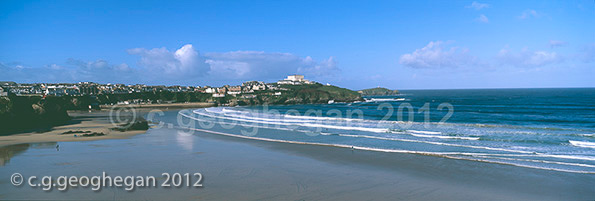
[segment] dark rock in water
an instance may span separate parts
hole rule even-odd
[[[103,136],[106,134],[99,132],[101,133],[94,132],[92,133],[88,133],[80,135],[82,137],[86,137],[99,136]]]
[[[70,134],[85,133],[91,133],[91,131],[74,131],[70,130],[62,133],[63,134]]]
[[[148,130],[149,126],[147,121],[143,118],[141,118],[133,122],[123,124],[115,128],[112,128],[112,130],[115,130],[123,132],[125,131],[138,130]]]

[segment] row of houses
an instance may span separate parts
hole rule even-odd
[[[213,94],[212,97],[224,97],[227,95],[236,96],[244,94],[251,94],[260,91],[275,91],[273,95],[281,95],[282,91],[289,90],[281,86],[286,85],[314,84],[315,82],[304,79],[304,75],[291,75],[286,78],[275,83],[267,83],[260,81],[251,81],[245,82],[238,86],[232,86],[226,85],[221,87],[199,86],[166,86],[162,85],[154,86],[150,86],[142,84],[131,85],[119,84],[100,84],[92,82],[66,83],[45,83],[23,84],[12,82],[0,82],[0,96],[5,96],[9,94],[24,95],[50,95],[54,96],[75,95],[118,94],[161,91],[180,92],[199,92]],[[250,95],[240,97],[251,97]]]
[[[243,84],[239,86],[231,86],[227,85],[220,87],[208,87],[204,89],[204,93],[211,93],[213,97],[224,97],[228,95],[236,96],[242,94],[246,94],[253,93],[257,91],[274,90],[278,90],[279,88],[273,84],[266,84],[260,81],[250,81],[242,83]]]
[[[296,85],[311,84],[315,84],[315,82],[304,79],[304,75],[291,75],[286,78],[275,83],[265,83],[261,81],[251,81],[245,82],[240,86],[232,86],[226,85],[222,87],[214,88],[209,87],[203,90],[206,93],[211,93],[213,97],[224,97],[228,95],[236,96],[242,94],[249,94],[247,95],[242,95],[241,98],[252,98],[256,95],[249,95],[257,91],[277,91],[272,94],[275,95],[280,95],[283,93],[280,91],[284,91],[289,90],[282,87],[282,85]]]
[[[182,92],[201,91],[201,87],[187,86],[151,86],[138,84],[134,85],[114,84],[109,83],[107,84],[99,84],[91,82],[67,83],[37,83],[31,84],[8,82],[0,82],[0,87],[3,92],[1,95],[13,94],[20,95],[50,95],[54,96],[73,95],[86,95],[109,94],[120,94],[144,92],[166,91],[175,92]]]

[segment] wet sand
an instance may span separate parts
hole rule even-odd
[[[11,162],[0,168],[0,199],[78,199],[143,200],[593,200],[595,196],[595,175],[558,172],[484,163],[410,154],[388,153],[354,150],[334,147],[267,142],[224,136],[202,132],[186,134],[175,128],[149,129],[146,135],[138,135],[122,140],[106,140],[87,142],[60,142],[61,151],[39,148],[32,148],[14,156]],[[95,192],[87,188],[73,188],[63,192],[55,190],[48,192],[24,186],[18,188],[9,184],[9,176],[16,171],[26,175],[98,175],[104,170],[110,175],[138,175],[159,177],[162,172],[200,172],[204,175],[203,187],[197,188],[138,188],[133,191],[126,191],[122,188],[111,187]]]
[[[268,151],[285,155],[272,161],[262,161],[268,164],[274,164],[274,168],[265,168],[260,171],[262,177],[276,178],[269,187],[281,190],[282,178],[296,185],[294,191],[286,194],[277,194],[276,190],[251,189],[257,191],[261,191],[262,195],[276,195],[275,199],[300,200],[591,200],[595,199],[595,175],[559,172],[511,166],[412,154],[390,153],[356,150],[335,147],[258,141],[231,137],[207,133],[199,133],[201,137],[227,142],[236,142],[262,148]],[[315,160],[316,162],[301,161],[290,158],[295,156]],[[243,153],[247,150],[238,150],[236,154],[251,157],[251,153]],[[217,195],[213,194],[213,199],[228,198]],[[253,197],[257,200],[265,197]],[[259,177],[253,174],[254,179]]]

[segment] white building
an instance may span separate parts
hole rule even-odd
[[[294,85],[309,84],[313,84],[314,82],[304,79],[304,76],[302,75],[291,75],[286,78],[286,79],[278,81],[277,84],[283,84]]]
[[[217,89],[215,88],[209,88],[211,87],[205,89],[205,93],[209,93],[213,94],[217,92]]]
[[[285,80],[288,80],[296,82],[300,82],[304,81],[304,76],[302,75],[292,75],[288,76]]]

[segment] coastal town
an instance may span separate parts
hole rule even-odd
[[[178,86],[180,85],[170,86],[160,85],[152,86],[141,84],[128,85],[124,84],[102,84],[91,82],[67,83],[19,83],[8,81],[0,81],[0,96],[8,96],[10,93],[18,96],[75,96],[88,95],[111,94],[125,94],[147,92],[159,92],[163,91],[176,92],[195,92],[211,94],[212,97],[219,98],[229,96],[247,98],[255,98],[254,92],[273,91],[272,95],[280,95],[285,91],[290,90],[282,85],[302,85],[317,84],[317,82],[304,79],[304,75],[289,75],[286,78],[275,83],[267,83],[260,81],[248,81],[236,86],[225,85],[220,87],[202,86]]]
[[[248,81],[236,86],[226,85],[220,87],[202,86],[153,86],[142,84],[129,85],[123,84],[103,84],[91,82],[67,83],[36,83],[30,84],[10,82],[0,82],[0,101],[6,101],[15,100],[19,97],[24,98],[29,97],[32,102],[42,101],[50,98],[57,100],[69,110],[99,109],[109,107],[113,105],[143,105],[197,103],[206,103],[223,106],[274,104],[304,104],[338,102],[347,102],[362,101],[361,93],[328,84],[323,84],[305,79],[303,75],[295,75],[295,74],[273,83],[266,83],[262,81]]]
[[[274,83],[267,83],[260,81],[250,81],[234,86],[227,85],[219,87],[203,86],[161,86],[113,84],[102,84],[90,82],[81,82],[73,84],[63,83],[50,84],[44,83],[27,84],[11,82],[0,82],[0,122],[9,122],[0,133],[7,133],[64,124],[72,119],[66,111],[98,111],[115,107],[119,105],[127,105],[141,108],[192,108],[212,106],[238,106],[271,104],[273,105],[310,104],[322,104],[338,102],[353,102],[362,100],[361,94],[355,91],[327,84],[325,85],[305,79],[303,75],[291,75]]]

